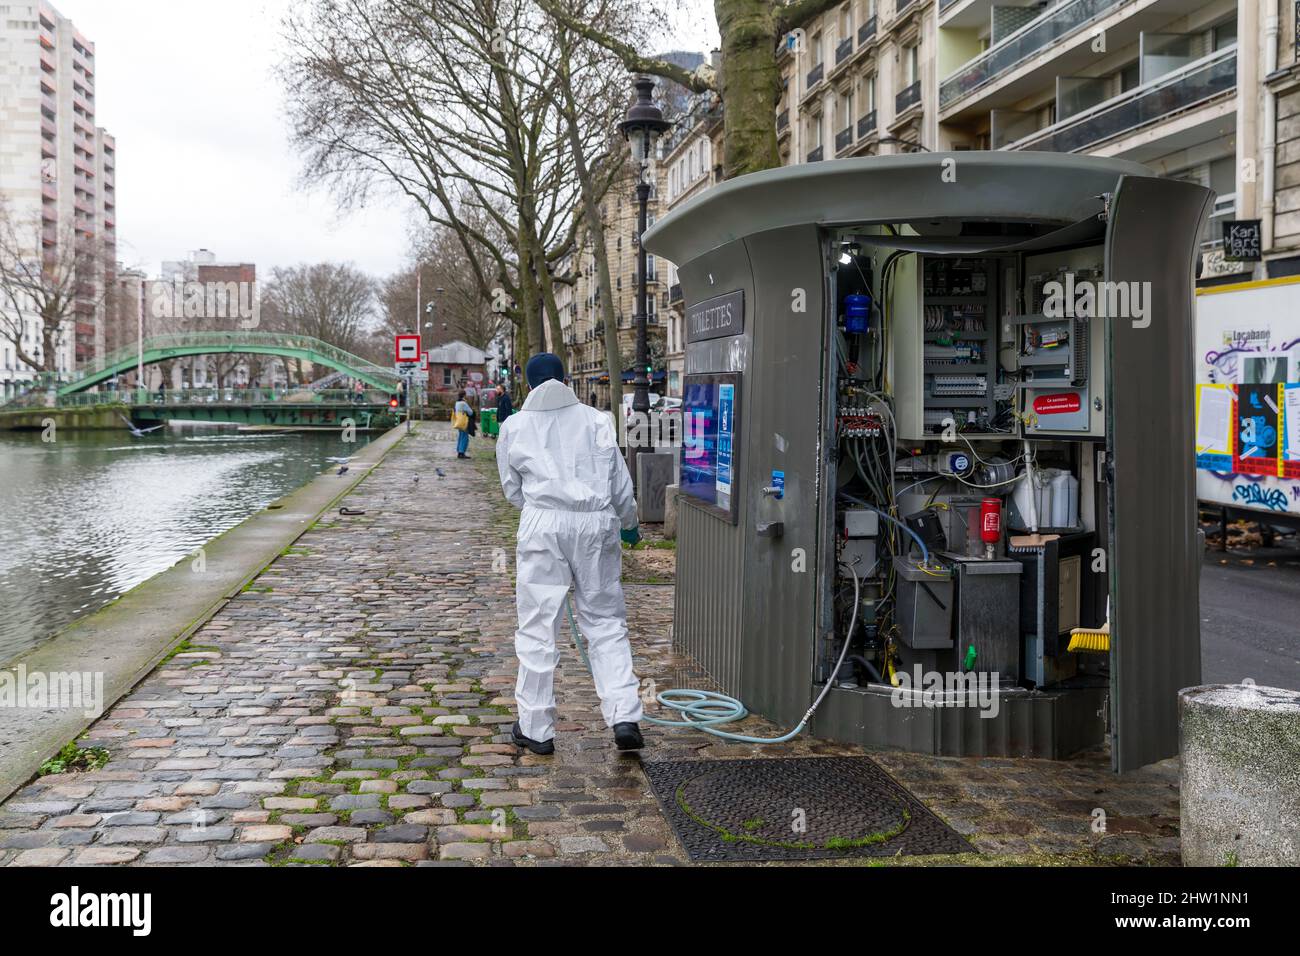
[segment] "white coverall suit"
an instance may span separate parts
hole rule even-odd
[[[621,584],[621,530],[638,526],[632,480],[618,447],[613,425],[608,415],[581,403],[569,385],[552,379],[532,390],[522,408],[502,424],[497,443],[498,470],[505,497],[522,512],[517,537],[517,629],[515,643],[519,664],[516,703],[521,734],[540,743],[553,739],[555,714],[553,675],[558,659],[557,640],[566,621],[565,601],[571,583],[575,585],[575,607],[578,626],[586,642],[594,681],[607,725],[641,720],[642,710],[627,632],[625,600]]]

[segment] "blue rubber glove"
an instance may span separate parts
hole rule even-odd
[[[634,548],[641,540],[641,536],[639,532],[639,528],[635,527],[631,529],[625,529],[620,532],[621,541]]]

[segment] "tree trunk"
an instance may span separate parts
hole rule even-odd
[[[557,353],[562,355],[566,353],[562,327],[554,293],[554,286],[546,257],[539,240],[530,230],[534,261],[537,265],[537,273],[540,278],[540,289],[543,309],[553,343]]]
[[[41,330],[42,338],[42,351],[41,372],[54,373],[57,369],[57,325],[53,326],[47,321],[43,321]]]
[[[528,227],[521,217],[516,228],[516,247],[519,256],[518,283],[520,298],[518,306],[524,325],[528,332],[527,340],[530,350],[522,353],[529,358],[535,353],[530,349],[545,350],[545,338],[543,318],[538,307],[537,283],[533,268],[533,256]]]
[[[592,240],[594,257],[597,269],[607,368],[610,382],[610,407],[617,413],[622,403],[621,373],[621,357],[619,353],[617,321],[614,309],[613,287],[609,266],[604,226],[600,213],[598,199],[577,126],[577,107],[574,99],[570,75],[567,68],[561,71],[561,90],[565,99],[564,108],[570,149],[581,186],[583,213]]]
[[[778,25],[775,5],[769,0],[714,0],[715,13],[722,41],[722,58],[720,90],[724,106],[724,176],[729,179],[739,175],[780,166],[774,113],[780,94],[780,74],[775,55]]]

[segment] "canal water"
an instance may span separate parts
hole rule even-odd
[[[120,432],[58,432],[56,442],[42,442],[40,433],[0,432],[0,664],[11,659],[196,551],[200,546],[327,469],[340,467],[327,459],[352,455],[370,439],[358,432],[354,443],[344,443],[340,432],[248,432],[165,429],[135,438],[125,428]]]

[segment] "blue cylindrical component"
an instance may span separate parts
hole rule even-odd
[[[845,331],[851,334],[863,334],[869,330],[870,319],[871,297],[866,294],[850,294],[845,297]]]

